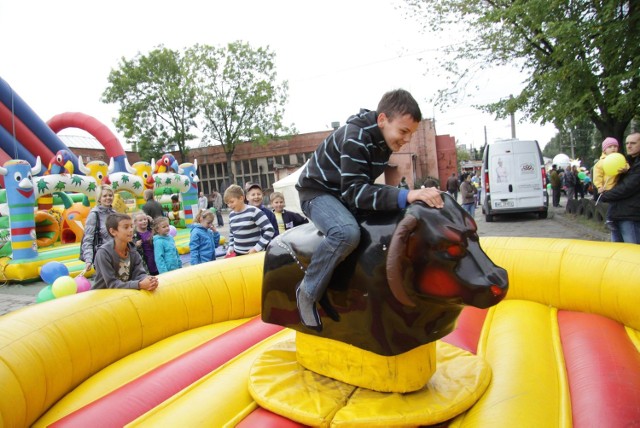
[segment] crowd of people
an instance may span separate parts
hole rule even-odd
[[[116,212],[112,206],[114,195],[113,189],[105,184],[98,189],[97,205],[91,211],[87,219],[84,236],[81,245],[80,257],[86,264],[86,271],[94,267],[96,271],[94,288],[131,288],[154,290],[158,285],[156,275],[182,268],[183,264],[171,232],[171,222],[180,216],[180,208],[176,206],[176,198],[172,198],[171,211],[167,212],[155,198],[152,189],[144,192],[145,203],[140,211],[129,215]],[[285,210],[284,194],[275,191],[271,196],[271,210],[263,205],[264,195],[260,184],[248,182],[244,189],[236,185],[229,186],[223,197],[215,190],[208,198],[201,191],[198,200],[198,211],[190,230],[189,248],[190,252],[189,264],[194,265],[216,260],[216,251],[220,244],[221,236],[214,224],[217,219],[218,227],[224,226],[222,208],[223,200],[229,208],[229,233],[226,252],[227,257],[253,253],[264,250],[273,237],[291,228],[309,222],[306,218],[297,213]]]

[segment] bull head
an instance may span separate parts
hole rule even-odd
[[[361,220],[361,240],[357,249],[336,268],[321,302],[324,329],[319,333],[301,326],[296,306],[295,287],[302,278],[311,256],[323,237],[312,224],[299,226],[275,238],[268,247],[264,267],[262,317],[264,321],[285,326],[306,333],[341,341],[381,355],[396,355],[441,338],[454,330],[458,315],[466,304],[484,308],[497,304],[506,294],[508,286],[507,272],[493,264],[480,247],[474,220],[449,195],[443,194],[445,206],[441,209],[430,208],[419,202],[400,213],[375,212]]]

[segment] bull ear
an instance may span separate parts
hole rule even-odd
[[[418,225],[418,219],[412,215],[406,215],[399,223],[392,237],[389,247],[386,263],[387,278],[391,292],[398,301],[406,306],[415,307],[415,303],[409,298],[403,286],[403,279],[402,260],[405,254],[409,236],[415,230]]]

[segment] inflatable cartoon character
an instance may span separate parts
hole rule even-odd
[[[74,172],[73,158],[70,152],[66,150],[59,150],[54,157],[50,160],[47,171],[46,170],[45,175],[54,174],[73,174]]]
[[[98,160],[91,161],[84,165],[83,161],[82,156],[78,156],[78,165],[79,169],[82,173],[95,179],[98,186],[102,184],[103,180],[108,176],[108,166],[105,162]]]
[[[84,197],[82,202],[73,202],[69,196],[62,192],[57,195],[62,199],[65,209],[62,214],[60,239],[62,244],[81,242],[84,234],[84,226],[91,209],[88,198]]]
[[[178,163],[173,155],[169,154],[164,154],[155,164],[153,174],[170,172],[181,173]]]
[[[12,250],[14,259],[30,259],[38,257],[34,214],[35,198],[33,176],[39,173],[41,169],[41,161],[38,155],[34,168],[25,160],[10,160],[0,167],[0,175],[4,176],[10,220]]]

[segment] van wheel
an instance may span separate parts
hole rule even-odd
[[[485,217],[486,222],[488,222],[489,223],[494,221],[494,216],[489,214],[488,213]]]
[[[548,215],[548,211],[546,209],[545,211],[539,212],[538,215],[539,219],[547,219]]]

